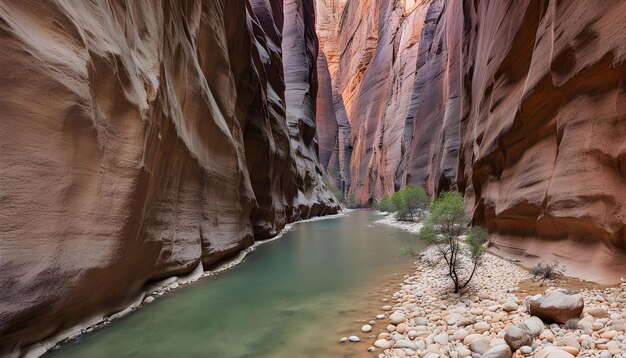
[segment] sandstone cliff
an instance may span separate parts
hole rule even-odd
[[[107,315],[126,306],[151,281],[188,273],[201,264],[205,269],[261,239],[275,235],[288,221],[336,212],[339,205],[325,187],[315,153],[316,41],[311,0],[288,0],[154,1],[0,1],[0,168],[0,272],[0,356],[54,335],[88,317]]]
[[[626,29],[626,3],[619,1],[557,0],[459,1],[408,1],[404,0],[362,1],[317,0],[321,49],[326,53],[336,113],[345,110],[350,127],[350,146],[337,146],[350,170],[343,178],[359,203],[365,204],[406,184],[423,185],[432,193],[455,188],[464,193],[474,223],[487,225],[496,248],[532,261],[539,257],[560,259],[568,264],[572,273],[598,280],[612,281],[626,270],[626,162],[626,44],[622,35]],[[330,126],[320,126],[320,137],[333,135],[322,131],[338,131]]]

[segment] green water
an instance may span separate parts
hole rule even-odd
[[[49,355],[57,357],[328,357],[348,355],[345,351],[346,344],[337,343],[338,338],[346,333],[360,334],[354,319],[361,318],[369,320],[374,317],[358,317],[358,308],[368,301],[373,282],[402,268],[405,272],[412,259],[398,255],[401,246],[421,246],[415,237],[403,231],[382,225],[372,225],[382,217],[373,211],[356,211],[339,218],[298,224],[280,239],[262,245],[240,265],[213,278],[206,278],[194,284],[158,298],[155,302],[105,327],[65,345]],[[359,352],[365,352],[366,342],[355,345]]]

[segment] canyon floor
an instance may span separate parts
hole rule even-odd
[[[568,277],[541,283],[535,282],[529,270],[512,261],[486,252],[481,266],[468,288],[459,294],[452,294],[452,284],[447,275],[447,266],[438,264],[439,257],[432,247],[420,253],[415,263],[415,272],[404,276],[404,280],[396,292],[387,286],[380,290],[385,294],[380,300],[379,312],[368,319],[367,325],[352,328],[353,336],[340,338],[340,342],[347,346],[360,345],[364,350],[381,357],[498,357],[533,357],[537,358],[572,357],[626,357],[626,284],[623,279],[621,285],[609,287]],[[569,321],[565,324],[547,324],[529,314],[528,303],[532,300],[561,290],[578,291],[584,299],[584,310],[579,319]],[[524,323],[533,333],[533,339],[512,352],[505,338],[505,332],[512,327]],[[398,222],[390,215],[376,223],[397,227],[416,234],[420,227],[419,223]]]

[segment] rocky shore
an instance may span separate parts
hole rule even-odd
[[[619,286],[604,288],[575,288],[567,279],[545,282],[543,286],[531,285],[532,276],[528,270],[512,262],[489,253],[484,256],[483,263],[469,287],[459,294],[454,294],[445,266],[439,264],[437,251],[430,248],[420,254],[415,264],[416,272],[406,276],[398,291],[383,299],[380,313],[346,341],[367,343],[364,348],[380,357],[454,357],[496,358],[525,357],[543,358],[578,357],[626,357],[626,282]],[[419,231],[420,223],[397,223],[390,215],[377,223],[391,225],[413,232]]]

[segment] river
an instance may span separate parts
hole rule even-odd
[[[376,211],[353,211],[340,218],[300,223],[279,239],[262,245],[235,268],[170,293],[105,327],[62,346],[48,355],[53,357],[311,357],[374,356],[366,351],[369,339],[360,343],[338,343],[339,337],[354,334],[366,339],[367,335],[360,332],[361,325],[373,318],[383,304],[381,297],[387,297],[397,289],[403,273],[409,273],[413,259],[398,254],[402,246],[424,247],[414,236],[398,229],[373,223],[382,217]]]

